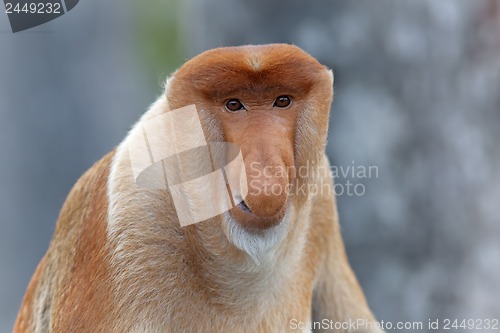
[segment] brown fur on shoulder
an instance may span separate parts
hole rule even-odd
[[[107,208],[106,190],[110,164],[114,152],[111,152],[82,176],[72,189],[62,209],[52,242],[47,253],[40,263],[29,286],[14,328],[15,333],[30,332],[105,332],[106,313],[112,299],[107,260],[108,252],[106,248]]]

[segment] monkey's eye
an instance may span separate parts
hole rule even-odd
[[[275,99],[273,107],[274,106],[275,107],[284,108],[290,105],[291,101],[291,98],[288,96],[280,96]]]
[[[235,112],[244,109],[244,107],[240,100],[236,99],[231,99],[226,102],[226,109],[231,112]]]

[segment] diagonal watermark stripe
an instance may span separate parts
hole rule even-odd
[[[184,226],[200,222],[224,213],[245,199],[248,192],[246,173],[243,157],[240,148],[235,144],[224,142],[217,142],[207,143],[195,105],[191,105],[170,111],[146,121],[140,130],[133,133],[127,147],[131,163],[133,176],[137,185],[143,188],[169,190],[171,194],[180,224]]]

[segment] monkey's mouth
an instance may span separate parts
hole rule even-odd
[[[230,211],[230,213],[237,222],[246,228],[250,230],[264,230],[276,225],[280,223],[283,219],[286,211],[286,207],[283,207],[282,209],[272,216],[260,216],[254,212],[244,200],[243,200],[233,208]]]
[[[239,208],[244,211],[248,213],[252,213],[253,214],[252,210],[250,209],[244,200],[240,202],[237,206]]]

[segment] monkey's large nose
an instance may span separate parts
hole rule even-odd
[[[245,160],[245,167],[248,189],[246,196],[239,202],[235,208],[231,210],[231,214],[240,224],[251,229],[266,229],[280,223],[284,216],[287,204],[289,187],[289,176],[286,170],[285,163],[280,159],[275,158],[271,159],[265,159],[266,164],[262,162],[261,156],[252,156],[250,153]]]
[[[246,188],[244,195],[244,204],[239,205],[230,211],[239,223],[250,228],[266,229],[281,222],[285,214],[291,182],[293,178],[294,155],[293,142],[293,133],[287,126],[283,125],[283,119],[271,113],[257,112],[258,117],[250,119],[238,133],[234,132],[229,139],[240,146],[245,168],[246,180]]]
[[[281,158],[273,157],[264,158],[262,154],[255,154],[249,153],[245,158],[245,163],[246,175],[248,186],[248,191],[243,201],[239,203],[235,209],[231,212],[238,222],[247,227],[253,229],[266,229],[279,223],[284,217],[289,192],[289,176],[284,162]]]
[[[268,168],[267,171],[257,175],[247,174],[248,184],[248,193],[245,199],[245,203],[251,212],[260,217],[272,217],[277,215],[283,211],[288,195],[288,177],[283,175],[284,171],[269,171],[273,168]]]

